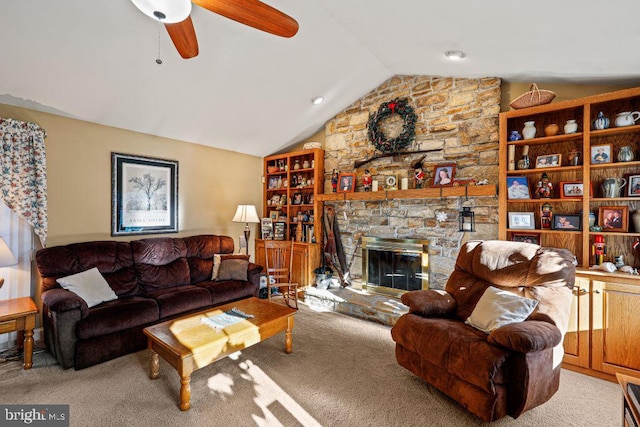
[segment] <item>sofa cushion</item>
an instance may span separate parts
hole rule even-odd
[[[133,259],[129,242],[99,241],[70,244],[63,246],[58,246],[41,249],[37,252],[36,257],[38,270],[42,279],[42,291],[60,287],[56,280],[58,278],[81,272],[96,267],[118,296],[138,294],[138,286],[133,266]]]
[[[95,266],[94,268],[68,276],[58,278],[57,281],[61,286],[77,295],[84,300],[89,308],[97,305],[103,302],[110,301],[118,298]]]
[[[509,353],[507,349],[488,343],[486,334],[459,321],[451,319],[433,318],[426,318],[413,314],[407,314],[400,317],[392,329],[393,340],[409,351],[419,354],[421,358],[453,375],[490,393],[494,393],[494,385],[504,383],[504,365]]]
[[[533,312],[539,301],[518,296],[508,291],[489,286],[482,295],[471,314],[465,323],[470,325],[488,334],[497,329],[503,326],[524,321]]]
[[[257,296],[259,285],[248,281],[233,281],[208,281],[200,283],[197,286],[207,289],[211,296],[212,304],[217,305],[232,301],[250,297]]]
[[[136,296],[131,297],[126,297],[104,303],[89,309],[89,315],[79,321],[76,326],[76,334],[79,339],[87,339],[125,330],[131,328],[156,322],[159,318],[158,304],[153,299]]]
[[[211,296],[205,289],[192,285],[187,285],[170,288],[166,288],[157,290],[148,294],[149,297],[154,299],[157,303],[159,308],[159,317],[163,319],[180,314],[206,307],[211,305]]]
[[[186,255],[191,274],[191,284],[195,284],[205,281],[212,279],[212,270],[214,263],[214,255],[232,253],[234,250],[234,242],[232,238],[228,236],[204,235],[188,237],[183,238],[186,249]]]

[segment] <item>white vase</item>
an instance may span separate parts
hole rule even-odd
[[[567,120],[565,125],[564,126],[564,132],[565,134],[569,134],[576,133],[578,128],[578,124],[576,123],[575,119],[569,119],[571,120]]]
[[[533,121],[528,121],[526,122],[522,132],[523,138],[526,140],[535,138],[536,132],[535,122]]]

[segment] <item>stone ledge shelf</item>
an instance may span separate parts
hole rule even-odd
[[[474,185],[470,186],[446,187],[401,190],[385,190],[374,192],[353,192],[318,194],[316,199],[323,202],[332,201],[367,200],[409,199],[414,199],[456,197],[488,197],[497,195],[497,189],[495,185]]]

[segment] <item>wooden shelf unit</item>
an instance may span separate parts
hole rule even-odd
[[[321,221],[323,206],[322,201],[317,197],[323,192],[324,184],[324,149],[310,149],[269,156],[264,158],[263,211],[263,217],[268,218],[275,213],[278,217],[277,221],[286,223],[284,239],[307,243],[321,243],[323,238]],[[305,232],[295,235],[299,227]],[[281,198],[277,204],[272,202],[277,198]],[[306,214],[304,219],[299,217]]]
[[[607,249],[606,261],[613,261],[613,256],[623,255],[625,263],[640,269],[640,254],[631,247],[640,234],[629,221],[628,232],[590,231],[588,212],[594,212],[597,219],[599,206],[627,206],[629,214],[640,208],[640,197],[628,196],[625,186],[620,198],[603,198],[600,187],[604,177],[624,177],[630,174],[640,174],[640,161],[616,162],[620,147],[630,145],[639,160],[640,125],[615,128],[616,113],[640,110],[640,88],[636,88],[504,113],[500,113],[499,239],[511,240],[514,233],[524,233],[538,236],[540,245],[570,249],[577,256],[578,264],[569,328],[564,340],[565,353],[563,367],[613,381],[618,373],[640,377],[640,355],[631,343],[640,342],[640,276],[616,272],[610,273],[588,268],[593,264],[591,249],[596,234],[604,236]],[[507,177],[526,176],[532,196],[537,182],[544,171],[554,185],[554,198],[508,200]],[[547,201],[553,206],[553,215],[586,213],[581,217],[581,231],[568,231],[540,228],[540,208]],[[535,219],[535,230],[508,229],[508,212],[533,212]],[[515,163],[521,158],[522,148],[528,144],[532,169],[508,171],[508,146],[515,146]],[[612,144],[611,163],[591,164],[591,145]],[[583,184],[584,196],[580,198],[560,198],[559,184],[563,181],[576,181]],[[535,121],[538,138],[509,142],[508,135],[515,130],[522,132],[524,121]],[[536,155],[562,154],[561,166],[534,169]],[[610,120],[610,129],[593,130],[593,122],[601,110]],[[572,148],[582,153],[580,166],[568,166],[567,155]],[[568,119],[575,119],[578,124],[578,133],[562,134],[562,128]],[[560,125],[561,134],[553,136],[542,136],[544,127],[553,123]]]

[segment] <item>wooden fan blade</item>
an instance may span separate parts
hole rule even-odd
[[[294,36],[297,32],[299,27],[296,20],[272,7],[257,0],[192,0],[192,2],[208,10],[226,17],[235,21],[269,33],[288,38]]]
[[[182,58],[187,59],[197,56],[199,52],[195,30],[190,16],[182,22],[171,24],[164,24],[175,46]]]

